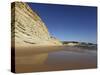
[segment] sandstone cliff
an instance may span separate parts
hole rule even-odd
[[[12,2],[11,14],[12,12],[11,17],[12,17],[11,26],[11,31],[12,37],[11,35],[12,40],[12,44],[16,43],[14,44],[17,46],[24,46],[33,45],[31,46],[38,45],[50,45],[48,46],[53,45],[62,45],[62,43],[58,40],[56,38],[52,38],[48,31],[47,27],[46,26],[40,17],[41,16],[36,15],[38,14],[30,8],[27,3],[19,2],[14,2],[13,4]]]

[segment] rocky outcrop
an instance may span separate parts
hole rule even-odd
[[[16,46],[24,46],[33,45],[31,46],[38,45],[62,45],[62,43],[58,40],[56,38],[52,38],[48,31],[47,27],[46,26],[42,20],[41,19],[39,15],[37,15],[37,13],[30,8],[27,3],[19,2],[15,2],[13,3],[12,4],[11,13],[12,13],[11,15],[12,19],[11,24],[11,28],[12,32],[11,30],[12,37],[11,35],[12,39],[12,43],[15,43]]]

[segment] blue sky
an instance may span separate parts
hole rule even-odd
[[[65,5],[61,5],[47,4],[32,3],[28,3],[28,5],[32,8],[33,12],[35,10],[42,19],[43,21],[46,25],[51,35],[57,38],[62,41],[72,41],[87,42],[96,43],[97,41],[96,42],[97,38],[97,9],[96,7],[80,6]]]

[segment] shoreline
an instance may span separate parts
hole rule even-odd
[[[21,47],[23,48],[19,47],[15,47],[15,54],[18,56],[27,55],[31,54],[29,55],[37,54],[46,53],[60,51],[66,51],[79,52],[92,51],[96,51],[97,53],[97,50],[81,49],[83,48],[74,47],[62,46],[34,46],[32,47]],[[14,50],[13,48],[12,50]]]

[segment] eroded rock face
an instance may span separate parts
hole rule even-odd
[[[12,25],[11,23],[12,27],[11,31],[12,37],[12,42],[14,41],[16,42],[14,42],[16,46],[20,46],[35,45],[62,45],[62,43],[58,40],[55,38],[51,38],[51,37],[46,26],[41,19],[37,14],[36,12],[31,9],[28,5],[28,4],[21,2],[14,2],[12,5],[12,12],[11,10],[12,14]]]

